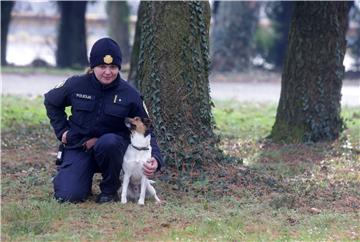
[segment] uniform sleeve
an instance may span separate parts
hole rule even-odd
[[[151,139],[152,155],[158,162],[158,166],[157,170],[159,171],[165,165],[161,153],[160,149],[157,143],[156,138],[152,130],[151,129],[150,135],[151,133]],[[141,97],[139,97],[139,99],[137,103],[135,108],[131,114],[133,116],[138,116],[144,118],[144,117],[149,118],[149,117],[146,110],[145,109],[144,103]]]
[[[68,88],[69,90],[69,82],[68,80],[59,84],[54,88],[48,92],[44,96],[44,104],[51,124],[55,132],[57,138],[61,141],[62,135],[65,131],[69,129],[69,127],[66,113],[65,112],[65,107],[70,106],[69,93]]]

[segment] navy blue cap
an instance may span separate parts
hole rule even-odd
[[[106,64],[111,64],[116,65],[121,69],[122,56],[121,51],[119,46],[115,41],[110,38],[101,38],[95,42],[90,52],[90,67],[93,68],[99,65]]]

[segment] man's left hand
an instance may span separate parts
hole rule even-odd
[[[158,164],[157,160],[153,157],[151,157],[143,166],[143,168],[145,176],[150,177],[152,177],[154,173],[157,169],[158,168]]]

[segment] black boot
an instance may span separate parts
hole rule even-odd
[[[119,200],[119,198],[117,193],[113,194],[106,194],[100,193],[102,194],[99,194],[97,198],[96,203],[103,204],[103,203],[118,202]]]

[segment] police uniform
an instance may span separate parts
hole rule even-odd
[[[44,102],[50,122],[58,139],[61,141],[64,132],[68,131],[66,136],[67,140],[63,154],[62,162],[53,181],[54,185],[55,198],[60,200],[73,202],[82,201],[91,193],[92,179],[95,172],[102,172],[102,179],[100,186],[101,194],[115,195],[120,186],[119,176],[122,166],[122,159],[130,140],[130,133],[124,122],[125,117],[148,117],[140,93],[118,76],[110,85],[104,85],[98,81],[94,73],[78,76],[73,76],[46,93]],[[99,51],[102,57],[111,55],[115,64],[121,65],[121,50],[107,51],[109,38],[105,38]],[[154,136],[151,132],[152,155],[158,162],[158,170],[163,164],[163,160]],[[89,151],[84,150],[84,143],[94,137],[98,138],[93,148]],[[92,55],[95,51],[96,42],[91,52],[90,59],[91,68],[104,61],[102,59],[92,60]],[[65,110],[66,106],[71,106],[71,116],[67,117]],[[120,55],[120,63],[116,58]]]

